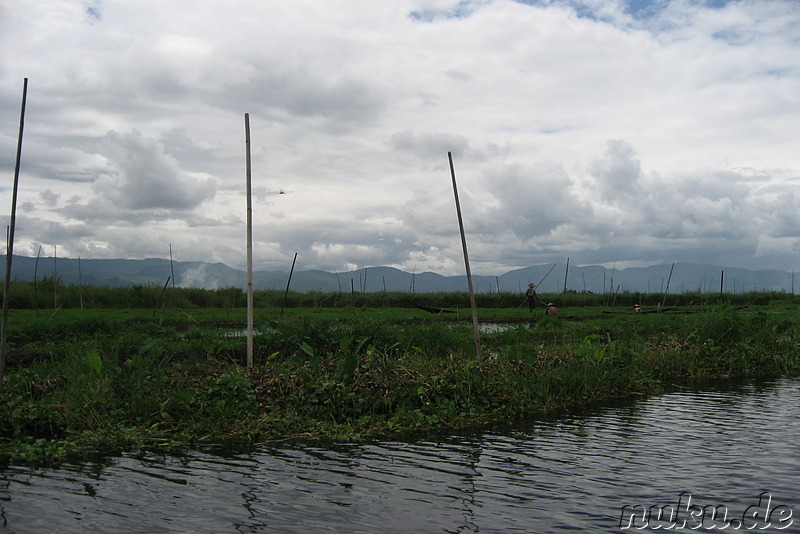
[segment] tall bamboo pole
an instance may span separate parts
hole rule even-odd
[[[6,253],[6,267],[3,294],[2,328],[0,328],[0,382],[4,379],[5,373],[8,317],[9,311],[9,293],[12,263],[18,185],[25,114],[27,92],[28,78],[24,79],[19,129],[12,197],[12,202],[9,231],[9,235]]]
[[[458,194],[455,174],[452,156],[452,152],[448,152],[448,156],[451,173],[456,208],[458,219],[466,270],[472,313],[474,336],[474,340],[476,351],[476,357],[481,358],[481,351],[477,308],[471,273],[461,210]]]
[[[251,188],[251,150],[250,135],[249,114],[245,112],[245,134],[246,156],[246,186],[247,208],[247,319],[247,368],[253,368],[253,278],[252,255],[252,211]]]

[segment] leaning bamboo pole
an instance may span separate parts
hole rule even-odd
[[[663,298],[661,304],[662,308],[665,305],[670,283],[674,268],[675,263],[673,262],[671,266],[668,278],[666,283],[666,287],[664,291]]]
[[[282,319],[283,314],[285,309],[288,297],[288,293],[290,288],[290,285],[296,261],[297,256],[297,252],[295,252],[289,275],[287,282],[282,305],[280,312],[279,319]]]
[[[252,254],[252,211],[251,188],[251,152],[250,133],[249,114],[245,113],[244,117],[245,121],[246,168],[247,225],[247,337],[247,368],[253,368],[253,277]]]
[[[6,361],[7,329],[9,310],[9,292],[11,276],[15,224],[16,220],[16,207],[19,175],[26,103],[28,79],[24,79],[18,139],[14,177],[8,242],[6,249],[6,268],[3,292],[2,326],[0,329],[0,381],[4,380]]]
[[[456,208],[461,238],[470,298],[471,305],[475,348],[477,357],[481,358],[481,352],[479,328],[477,313],[477,308],[471,273],[461,210],[458,194],[455,174],[452,156],[452,152],[448,152],[448,156],[451,173]]]

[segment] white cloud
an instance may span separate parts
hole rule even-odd
[[[194,2],[190,9],[176,0],[43,0],[33,4],[5,3],[0,17],[0,177],[13,173],[22,78],[30,78],[15,251],[34,255],[40,245],[57,246],[63,255],[90,257],[165,257],[171,243],[178,259],[244,264],[244,112],[251,116],[256,262],[259,268],[286,269],[297,251],[299,268],[339,269],[380,265],[453,274],[463,270],[447,153],[453,153],[473,269],[482,274],[569,258],[578,263],[693,261],[748,267],[794,268],[800,243],[797,208],[800,101],[800,10],[794,0],[745,0],[708,3],[689,0],[615,1],[585,0],[404,0],[398,1]],[[10,184],[0,184],[0,213],[10,208]]]

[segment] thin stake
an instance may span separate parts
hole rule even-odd
[[[172,247],[169,243],[170,263],[171,275],[172,285],[173,291],[175,288],[175,280],[174,271],[173,260]]]
[[[252,254],[252,211],[251,188],[251,150],[250,133],[249,114],[245,113],[244,117],[245,121],[246,168],[247,225],[247,368],[253,368],[253,277]]]
[[[666,283],[666,287],[664,293],[664,294],[661,305],[664,306],[666,300],[673,271],[675,263],[673,262],[671,266],[670,272]]]
[[[175,292],[175,279],[173,261],[172,247],[170,242],[169,246],[170,264],[170,272],[171,270],[170,278],[172,281],[172,285],[173,293],[172,291],[173,301],[173,305],[177,307],[178,302],[177,299],[177,295]]]
[[[163,287],[158,300],[155,307],[153,311],[153,317],[160,306],[161,307],[164,294],[167,288],[170,281],[171,277],[168,277]],[[162,308],[162,318],[163,316],[163,306]]]
[[[286,305],[290,284],[297,256],[297,251],[294,256],[286,286],[282,307],[280,313],[279,318],[282,318],[283,313]]]
[[[54,245],[54,256],[53,261],[54,259],[53,279],[54,291],[54,309],[58,309],[57,291],[58,287],[57,266],[57,245]]]
[[[24,81],[16,159],[12,198],[12,202],[8,242],[7,246],[5,279],[3,293],[2,329],[0,327],[0,382],[5,378],[7,330],[9,308],[9,293],[12,263],[18,185],[24,124],[27,93],[28,77]]]
[[[470,268],[467,246],[464,229],[460,204],[458,194],[455,174],[452,156],[452,152],[448,152],[448,156],[451,173],[456,208],[458,219],[464,257],[471,304],[476,356],[481,358],[481,350],[477,309]]]
[[[81,261],[80,257],[78,257],[78,266],[79,288],[79,293],[80,309],[83,310],[83,299],[82,288],[83,288],[82,284]]]
[[[41,248],[41,244],[38,249],[35,263],[34,272],[34,301],[36,313],[38,317],[38,293],[37,286],[38,268],[38,264],[41,252],[42,246]]]

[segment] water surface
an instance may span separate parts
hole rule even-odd
[[[202,450],[177,457],[143,453],[51,469],[34,469],[11,466],[0,469],[0,532],[118,532],[141,533],[172,532],[449,532],[619,532],[623,507],[676,505],[682,492],[699,505],[722,505],[738,517],[767,491],[774,505],[782,504],[794,513],[793,523],[784,530],[768,529],[759,532],[800,532],[800,379],[783,379],[731,388],[682,390],[635,402],[602,407],[547,420],[535,420],[507,429],[392,441],[346,444],[273,443],[260,445],[248,451]]]

